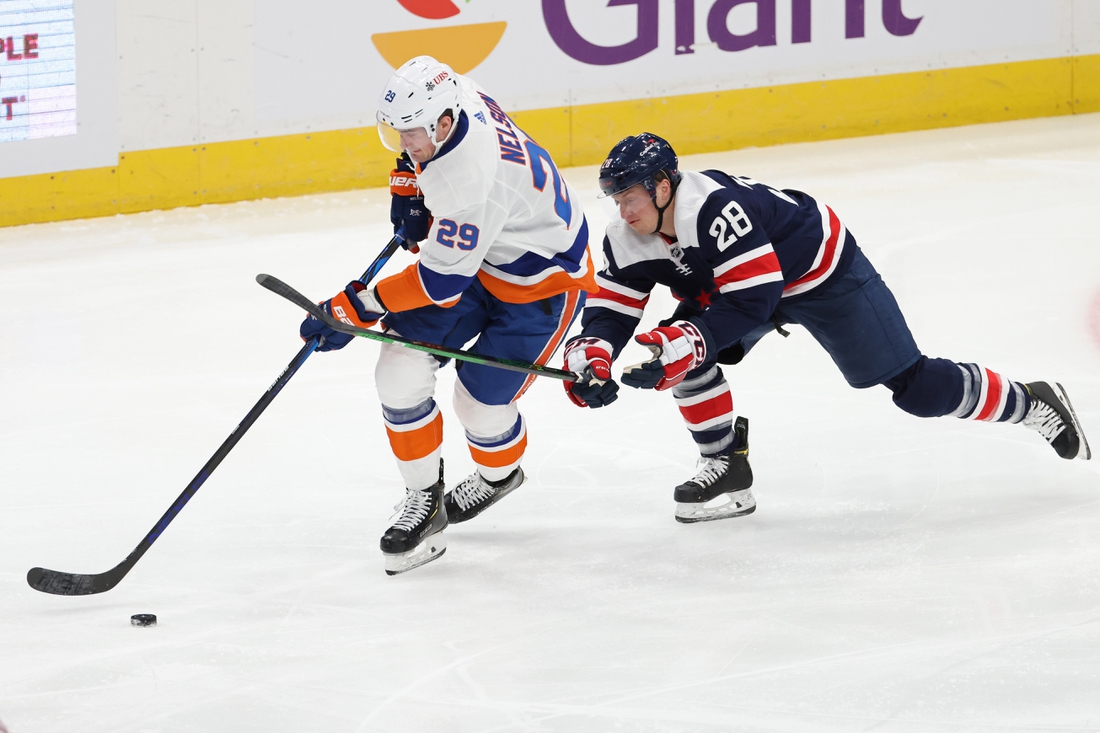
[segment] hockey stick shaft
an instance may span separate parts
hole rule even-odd
[[[279,279],[269,275],[261,274],[255,278],[260,285],[302,308],[334,330],[388,344],[393,344],[439,356],[539,376],[546,376],[566,381],[576,381],[579,377],[575,373],[538,364],[527,363],[460,350],[406,338],[395,334],[390,334],[354,326],[335,319],[322,308],[305,296]]]
[[[87,595],[104,592],[118,584],[158,538],[289,381],[319,345],[320,339],[315,337],[306,342],[293,359],[192,480],[155,525],[123,562],[107,572],[99,574],[76,574],[50,570],[39,567],[32,568],[27,575],[28,584],[36,590],[57,595]],[[360,279],[364,284],[369,282],[382,268],[402,242],[399,234],[389,242]]]

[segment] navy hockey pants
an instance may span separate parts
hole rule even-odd
[[[823,346],[852,387],[864,388],[884,383],[894,394],[894,402],[906,412],[923,417],[947,415],[958,407],[963,396],[964,378],[957,364],[945,359],[931,359],[921,354],[892,293],[862,251],[857,250],[848,270],[828,283],[806,294],[781,301],[774,314],[774,321],[762,325],[739,342],[746,353],[762,338],[782,324],[800,324]]]

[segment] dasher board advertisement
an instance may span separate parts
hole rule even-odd
[[[76,61],[73,0],[0,0],[0,142],[75,135],[77,131]]]
[[[299,119],[350,126],[360,119],[371,120],[376,94],[393,69],[412,56],[428,54],[473,77],[510,110],[536,109],[653,98],[1069,56],[1084,38],[1075,38],[1075,15],[1083,15],[1074,0],[1001,0],[997,2],[960,2],[956,0],[577,0],[380,0],[349,10],[343,0],[314,0],[307,15],[294,0],[272,0],[256,5],[257,99],[260,120]],[[307,91],[308,105],[287,90]],[[1077,31],[1100,36],[1092,26]]]

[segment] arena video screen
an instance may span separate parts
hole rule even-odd
[[[0,143],[31,139],[72,135],[77,133],[74,8],[74,0],[0,0]]]

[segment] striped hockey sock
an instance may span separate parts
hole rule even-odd
[[[502,434],[488,437],[476,436],[467,430],[466,437],[471,455],[482,477],[489,481],[498,481],[510,475],[521,463],[527,444],[527,433],[523,416],[519,414],[512,427]]]
[[[713,456],[727,452],[733,441],[733,403],[731,391],[720,369],[716,365],[702,375],[685,380],[673,388],[673,396],[684,420],[702,456]]]
[[[962,419],[1015,423],[1020,422],[1026,414],[1030,401],[1024,386],[988,369],[970,363],[957,365],[963,373],[964,385],[963,399],[957,409],[951,414]]]
[[[438,481],[439,465],[443,435],[443,418],[434,399],[429,398],[420,404],[406,409],[401,409],[382,406],[384,421],[390,444],[407,487],[414,490],[420,490],[433,485]]]

